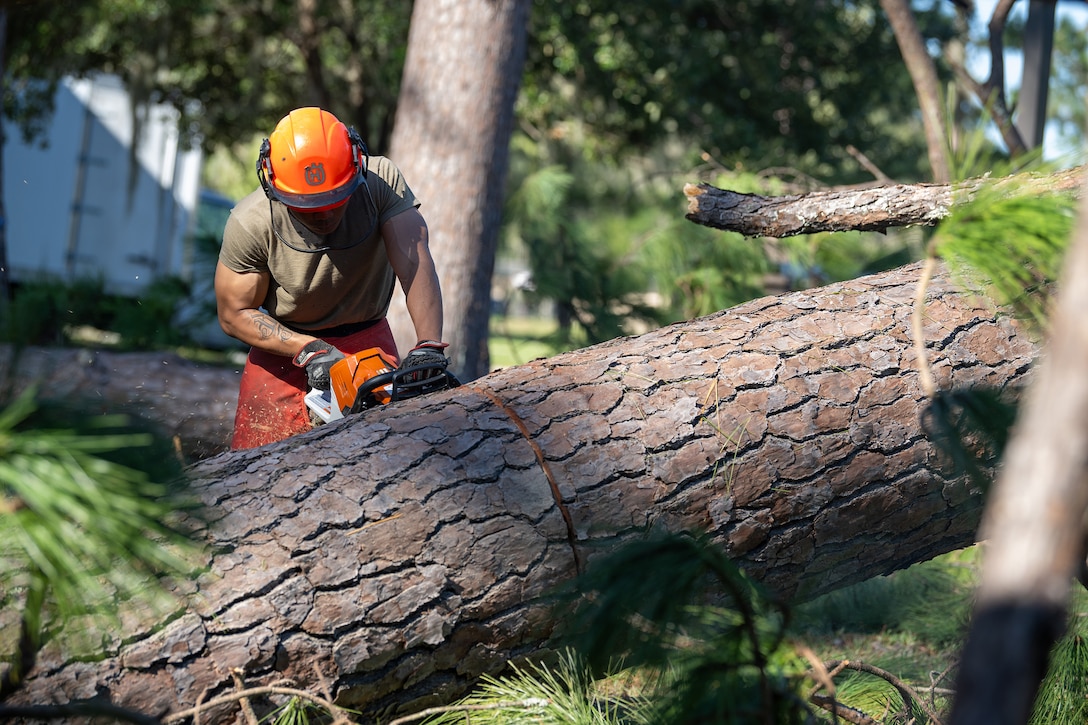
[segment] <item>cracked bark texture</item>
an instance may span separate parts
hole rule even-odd
[[[493,373],[458,389],[372,411],[260,449],[218,455],[191,469],[210,514],[208,570],[169,622],[130,620],[122,631],[108,633],[100,661],[85,661],[53,644],[46,649],[18,701],[43,703],[91,696],[104,687],[115,701],[148,712],[176,711],[231,688],[230,668],[243,668],[251,685],[287,678],[318,690],[315,667],[331,685],[338,702],[370,716],[389,716],[448,701],[466,693],[477,677],[544,646],[554,626],[542,594],[574,576],[585,559],[643,535],[647,525],[708,532],[751,574],[783,597],[808,598],[973,543],[981,511],[981,498],[966,480],[952,476],[920,427],[921,394],[908,330],[918,268],[914,264],[888,273],[741,305],[714,315]],[[942,273],[929,290],[925,334],[936,379],[945,387],[985,384],[1016,389],[1025,383],[1037,348],[1013,323],[953,287]],[[233,711],[202,716],[202,722],[232,719]]]

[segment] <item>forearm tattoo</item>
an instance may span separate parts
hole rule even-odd
[[[284,326],[273,318],[266,314],[256,310],[249,312],[251,319],[259,337],[262,341],[274,338],[278,338],[279,341],[284,342],[292,338],[294,334],[292,330]]]

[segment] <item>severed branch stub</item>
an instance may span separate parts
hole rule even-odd
[[[932,226],[948,215],[954,206],[971,200],[977,191],[986,186],[1009,190],[1009,194],[1071,193],[1078,197],[1085,171],[1082,166],[1049,174],[1024,173],[998,179],[982,177],[955,184],[895,184],[877,187],[821,190],[804,194],[773,197],[735,192],[704,184],[688,184],[683,188],[688,200],[687,218],[695,223],[752,237],[782,238],[804,234],[841,231],[871,231],[884,232],[890,227]]]

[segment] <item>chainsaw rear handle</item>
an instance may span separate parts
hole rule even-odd
[[[428,363],[395,370],[377,375],[369,379],[359,387],[354,401],[349,412],[356,413],[380,405],[373,394],[377,390],[390,385],[390,402],[412,398],[421,395],[457,387],[461,384],[454,374],[448,371],[444,363]],[[419,380],[410,380],[407,376],[423,371],[437,371],[437,373]]]

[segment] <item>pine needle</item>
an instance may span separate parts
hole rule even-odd
[[[989,190],[979,194],[972,202],[956,209],[941,225],[932,243],[937,254],[945,261],[954,277],[966,288],[986,296],[999,307],[1008,308],[1038,333],[1044,332],[1054,286],[1075,225],[1076,200],[1067,195],[1020,196]]]

